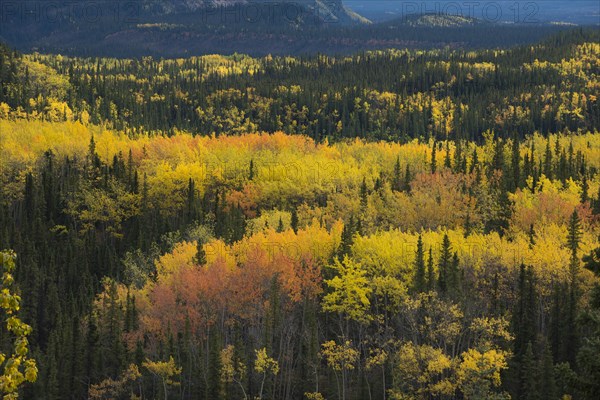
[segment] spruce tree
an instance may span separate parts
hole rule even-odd
[[[440,257],[438,264],[438,287],[441,293],[444,294],[447,292],[448,288],[449,271],[451,267],[451,256],[452,258],[450,241],[447,234],[445,234],[443,239],[441,252]]]
[[[543,346],[542,354],[540,362],[539,375],[539,394],[541,399],[557,399],[557,391],[553,359],[551,351],[547,342],[545,342]]]
[[[410,193],[411,189],[411,185],[412,177],[410,169],[410,165],[406,165],[405,173],[402,190],[407,193]]]
[[[564,305],[566,302],[565,295],[565,291],[562,284],[558,283],[555,283],[552,291],[552,306],[550,318],[549,340],[553,357],[556,362],[562,362],[566,361],[566,357],[563,352],[564,346],[564,336],[566,329],[564,324],[565,322],[565,316]]]
[[[571,216],[569,224],[567,241],[568,247],[571,251],[570,266],[569,291],[567,309],[567,317],[565,323],[568,328],[566,332],[564,345],[565,347],[563,351],[571,365],[575,365],[575,356],[578,346],[578,333],[576,327],[576,321],[579,309],[580,289],[578,279],[580,264],[578,253],[582,233],[580,220],[576,209]]]
[[[436,158],[437,146],[437,142],[434,141],[432,149],[431,157],[430,168],[432,174],[436,173],[437,169],[437,162]]]
[[[469,172],[472,173],[476,172],[476,171],[479,167],[479,163],[477,150],[478,149],[474,148],[472,156],[471,166]]]
[[[519,143],[518,136],[515,134],[512,141],[512,150],[511,165],[512,177],[511,184],[509,190],[513,192],[521,186],[521,181],[520,160],[521,160]]]
[[[192,221],[196,216],[195,208],[196,204],[196,194],[195,183],[193,179],[189,178],[188,184],[187,195],[187,199],[186,206],[187,204],[186,217],[188,222]]]
[[[600,185],[598,191],[596,198],[593,202],[592,213],[596,216],[600,215]]]
[[[534,378],[534,362],[532,350],[532,346],[536,343],[537,329],[537,298],[533,272],[531,267],[526,267],[521,263],[519,274],[517,288],[517,298],[512,317],[512,330],[514,334],[513,351],[514,357],[512,361],[513,365],[510,369],[513,371],[512,376],[516,398],[521,399],[527,399],[535,385],[531,382]]]
[[[512,215],[513,209],[513,204],[509,197],[507,190],[499,189],[497,192],[496,202],[498,206],[496,214],[490,219],[486,223],[486,232],[490,232],[494,231],[499,233],[502,236],[509,227],[510,221]]]
[[[490,173],[495,171],[499,171],[503,172],[503,176],[506,181],[505,165],[504,148],[504,143],[500,138],[495,140],[494,152],[492,158],[492,164],[490,169]]]
[[[361,210],[365,211],[368,201],[368,190],[366,182],[366,178],[363,177],[362,183],[360,189],[360,198]]]
[[[523,355],[520,367],[519,381],[519,389],[517,399],[530,400],[541,400],[538,395],[537,378],[537,363],[534,355],[532,343],[528,341],[526,348],[525,354]]]
[[[209,347],[208,352],[208,376],[205,399],[221,399],[222,397],[221,372],[222,366],[220,354],[222,349],[220,336],[216,330],[210,332],[208,340]]]
[[[528,233],[529,243],[529,247],[531,250],[536,243],[535,237],[535,233],[534,224],[530,224],[529,230]]]
[[[537,302],[537,298],[534,277],[532,268],[521,264],[519,273],[517,289],[517,300],[514,309],[512,319],[512,326],[514,334],[514,353],[516,361],[520,361],[526,351],[527,343],[536,343],[536,338]]]
[[[252,181],[253,180],[255,176],[255,172],[254,163],[253,159],[251,159],[249,165],[248,180]]]
[[[582,191],[580,199],[581,203],[586,203],[589,199],[589,185],[588,181],[587,176],[588,175],[584,174],[581,181]]]
[[[449,170],[453,169],[452,168],[452,164],[450,156],[450,152],[449,141],[446,141],[446,153],[444,161],[444,167]]]
[[[436,282],[434,270],[434,264],[432,252],[432,248],[430,246],[429,251],[427,266],[427,290],[430,291],[434,290],[436,287]]]
[[[402,184],[400,159],[399,155],[394,166],[393,178],[392,187],[393,190],[398,191],[402,190]]]
[[[464,229],[464,237],[467,238],[471,235],[472,227],[470,212],[467,212],[467,214],[465,218]]]
[[[448,275],[448,289],[451,293],[455,294],[459,294],[460,292],[461,275],[459,258],[457,252],[454,252],[452,258]]]
[[[291,219],[290,224],[293,231],[296,235],[298,232],[298,225],[299,223],[297,209],[296,207],[293,207],[291,213]]]
[[[551,179],[553,178],[553,167],[552,158],[553,158],[551,149],[550,140],[549,138],[547,141],[544,159],[543,172],[546,177],[546,178]]]
[[[462,141],[460,140],[456,142],[456,146],[454,154],[454,165],[453,172],[456,173],[464,173],[466,172],[463,168],[462,164],[464,159],[462,151]]]
[[[580,219],[576,210],[574,210],[570,219],[568,229],[567,244],[571,254],[570,259],[570,285],[573,296],[578,297],[579,293],[578,280],[578,275],[580,267],[580,262],[578,254],[582,233],[582,231]]]
[[[356,229],[353,216],[351,216],[348,223],[343,226],[341,237],[341,241],[340,246],[338,252],[338,258],[343,261],[344,256],[350,254],[351,248],[353,244],[354,240],[355,229]]]
[[[566,156],[564,149],[563,149],[560,154],[559,162],[558,167],[558,177],[563,185],[564,186],[568,177],[568,168]]]
[[[425,263],[422,237],[420,234],[418,238],[417,247],[415,261],[415,272],[413,285],[413,289],[416,293],[420,293],[425,291],[427,286],[426,277]]]
[[[199,239],[198,241],[197,239],[196,251],[196,255],[194,259],[194,262],[200,266],[201,266],[205,265],[207,261],[206,258],[206,253],[204,249],[203,242]]]

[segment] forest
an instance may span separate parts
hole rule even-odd
[[[368,400],[600,399],[600,34],[596,29],[563,31],[537,44],[502,50],[383,50],[338,57],[322,55],[299,57],[201,56],[182,59],[85,58],[33,53],[25,54],[0,46],[0,317],[0,391],[6,399],[246,399]]]

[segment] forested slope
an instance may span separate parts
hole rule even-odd
[[[174,60],[75,59],[58,56],[21,55],[2,49],[0,61],[0,247],[16,251],[15,283],[21,295],[21,318],[32,327],[30,347],[39,369],[37,383],[24,386],[23,398],[50,399],[165,398],[360,399],[454,399],[597,398],[600,315],[600,136],[598,132],[598,44],[593,33],[577,31],[536,46],[496,52],[381,52],[345,58],[271,59],[209,57]],[[4,324],[0,341],[3,349],[10,343]]]
[[[598,129],[600,108],[596,100],[598,93],[598,32],[594,30],[578,30],[556,36],[538,45],[512,49],[474,52],[443,50],[370,52],[350,57],[264,58],[209,56],[170,60],[138,59],[82,59],[57,56],[33,55],[5,59],[3,70],[16,69],[16,82],[3,85],[8,93],[5,101],[11,108],[22,107],[18,112],[56,119],[56,114],[63,114],[63,119],[87,119],[94,124],[107,123],[120,130],[163,131],[172,132],[177,129],[202,134],[241,133],[282,130],[287,133],[302,133],[318,140],[357,137],[373,139],[406,140],[433,134],[438,138],[481,140],[483,131],[494,130],[505,138],[516,132],[522,137],[534,131],[549,133]]]

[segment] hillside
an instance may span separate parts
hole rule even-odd
[[[537,41],[566,27],[558,25],[479,23],[477,19],[471,19],[447,15],[432,15],[414,16],[374,24],[347,8],[340,0],[331,1],[312,0],[272,2],[260,0],[246,1],[229,1],[173,0],[169,1],[141,0],[132,2],[98,1],[87,0],[61,5],[38,0],[33,0],[8,7],[3,12],[0,28],[0,39],[25,52],[36,51],[69,55],[122,57],[152,56],[157,57],[186,57],[191,55],[244,53],[256,56],[272,55],[349,54],[359,51],[389,48],[437,48],[445,46],[468,48],[508,47]]]
[[[183,130],[204,134],[245,133],[280,130],[308,135],[318,140],[359,136],[364,138],[402,140],[423,136],[435,132],[441,139],[451,132],[458,137],[481,141],[485,132],[493,130],[505,136],[515,133],[522,135],[536,131],[544,133],[583,129],[593,131],[599,128],[599,104],[591,99],[597,97],[597,74],[598,47],[589,45],[599,40],[596,30],[576,30],[553,37],[535,46],[526,46],[504,51],[481,51],[474,53],[450,49],[425,51],[391,50],[377,51],[346,57],[267,57],[257,58],[241,55],[227,56],[215,55],[172,60],[83,58],[33,54],[13,59],[7,54],[2,70],[17,72],[3,82],[6,103],[13,109],[19,108],[42,115],[47,112],[47,100],[32,104],[28,99],[40,96],[66,105],[76,116],[86,110],[93,123],[109,122],[119,129],[170,132]],[[559,94],[549,97],[547,87],[551,87]],[[568,93],[577,93],[575,104]]]
[[[327,29],[331,26],[344,26],[370,23],[344,6],[341,0],[328,1],[310,0],[272,2],[264,0],[145,0],[126,2],[84,0],[76,3],[53,4],[40,0],[33,0],[9,5],[3,11],[0,38],[22,49],[45,49],[51,51],[104,54],[119,51],[125,54],[131,54],[148,52],[168,55],[173,52],[180,54],[204,52],[219,48],[239,35],[250,35],[242,46],[252,51],[253,45],[263,38],[273,34],[294,36],[299,32]]]
[[[76,400],[234,400],[378,400],[596,400],[600,387],[600,31],[580,28],[559,32],[534,44],[480,50],[457,45],[438,48],[364,50],[348,55],[262,56],[213,54],[178,58],[77,56],[16,51],[0,43],[0,393],[5,399]],[[497,26],[454,17],[418,16],[393,29],[382,25],[349,26],[337,32],[370,32],[373,45],[385,45],[385,30],[445,33],[449,40],[474,32],[498,33]],[[200,3],[188,1],[160,5],[160,21],[143,28],[168,33],[165,17],[201,12]]]

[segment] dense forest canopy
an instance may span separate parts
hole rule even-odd
[[[16,325],[21,335],[16,355],[24,363],[0,380],[0,391],[19,390],[26,399],[303,399],[596,399],[600,393],[600,173],[599,32],[577,29],[533,45],[504,50],[375,51],[348,56],[275,57],[209,56],[174,59],[75,58],[57,55],[23,54],[0,47],[0,249],[13,249],[15,253],[2,253],[2,307],[23,320],[0,327],[0,366],[6,367],[4,354],[12,354]]]
[[[439,139],[470,140],[481,141],[484,132],[491,130],[506,138],[516,132],[521,138],[536,131],[541,134],[598,130],[600,118],[598,70],[599,35],[597,30],[580,30],[556,36],[538,45],[505,50],[470,51],[454,50],[408,51],[377,51],[346,57],[313,56],[304,58],[290,57],[207,56],[168,60],[75,58],[37,54],[13,57],[5,49],[1,70],[5,76],[1,100],[8,105],[14,118],[36,118],[48,120],[83,120],[96,124],[104,123],[129,133],[186,131],[201,134],[236,134],[260,131],[304,134],[318,141],[355,137],[404,141],[433,136]]]

